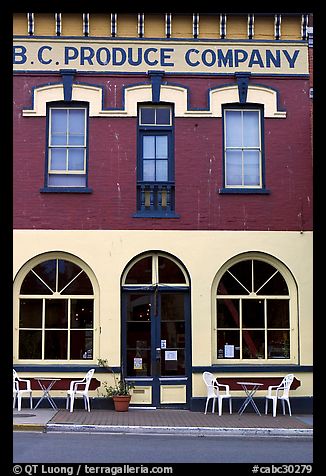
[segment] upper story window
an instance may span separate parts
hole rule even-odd
[[[256,191],[264,189],[263,136],[262,110],[259,108],[249,108],[225,107],[223,112],[224,130],[224,191]]]
[[[137,212],[136,216],[165,217],[176,216],[174,212],[174,196],[175,191],[174,186],[174,162],[173,129],[173,115],[172,107],[167,105],[161,106],[142,106],[139,108],[138,121],[138,154],[137,177]]]
[[[87,127],[88,109],[84,106],[71,106],[57,105],[48,107],[48,131],[46,175],[45,191],[84,191],[87,187]]]

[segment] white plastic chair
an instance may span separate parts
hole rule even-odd
[[[287,403],[290,417],[292,415],[289,397],[289,393],[291,385],[294,379],[294,374],[289,374],[285,376],[280,384],[276,386],[269,386],[266,397],[265,406],[265,414],[267,414],[268,408],[268,404],[269,400],[272,400],[273,408],[273,417],[276,417],[277,405],[278,400],[282,401],[283,413],[285,416],[285,400]]]
[[[13,408],[15,408],[16,402],[16,398],[17,400],[17,405],[18,411],[21,411],[22,396],[25,395],[29,395],[30,401],[30,407],[32,410],[32,393],[31,384],[29,379],[23,379],[18,376],[17,372],[13,369]],[[24,383],[24,385],[23,386],[20,384]]]
[[[66,407],[67,410],[69,407],[70,402],[70,412],[74,411],[73,410],[75,397],[78,395],[83,396],[85,409],[90,412],[89,390],[89,388],[95,369],[90,369],[82,380],[71,381],[70,388],[67,392],[67,396]]]
[[[203,372],[203,379],[206,385],[207,389],[207,396],[205,408],[205,413],[206,415],[208,406],[210,398],[213,400],[212,405],[212,413],[216,412],[215,411],[215,401],[218,400],[218,412],[220,417],[222,415],[223,399],[229,399],[229,410],[232,415],[232,397],[229,390],[229,385],[220,384],[216,379],[212,373],[208,372]]]

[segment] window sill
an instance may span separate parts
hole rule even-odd
[[[86,187],[74,187],[76,188],[68,187],[45,187],[40,189],[41,194],[42,193],[91,193],[94,191],[90,188]]]
[[[133,216],[133,218],[180,218],[180,215],[177,214],[171,211],[167,212],[153,211],[147,211],[149,212],[143,211],[138,211],[140,212],[136,212]]]
[[[270,190],[266,189],[243,188],[222,188],[218,190],[219,195],[220,194],[266,194],[266,195],[271,193]]]

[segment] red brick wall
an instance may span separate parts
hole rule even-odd
[[[299,78],[251,78],[250,82],[272,87],[279,91],[279,108],[287,111],[287,119],[265,119],[265,138],[266,186],[270,191],[270,195],[222,195],[217,192],[222,185],[222,120],[215,118],[175,118],[175,163],[176,211],[181,217],[177,219],[163,219],[133,218],[136,208],[136,160],[137,118],[89,118],[89,185],[93,190],[92,194],[39,193],[44,184],[46,125],[45,118],[22,117],[21,110],[32,106],[32,86],[61,81],[60,76],[32,76],[18,75],[14,80],[14,229],[143,229],[258,230],[312,230],[312,166],[309,79]],[[122,86],[142,82],[148,82],[148,77],[111,77],[78,75],[74,80],[104,86],[104,107],[122,108]],[[208,89],[227,83],[234,83],[234,78],[196,77],[164,77],[168,82],[177,83],[189,88],[190,108],[207,108]]]

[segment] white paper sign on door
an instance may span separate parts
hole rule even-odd
[[[165,360],[177,360],[177,352],[176,350],[174,351],[165,351]]]
[[[134,360],[134,369],[142,369],[142,358],[135,357]]]

